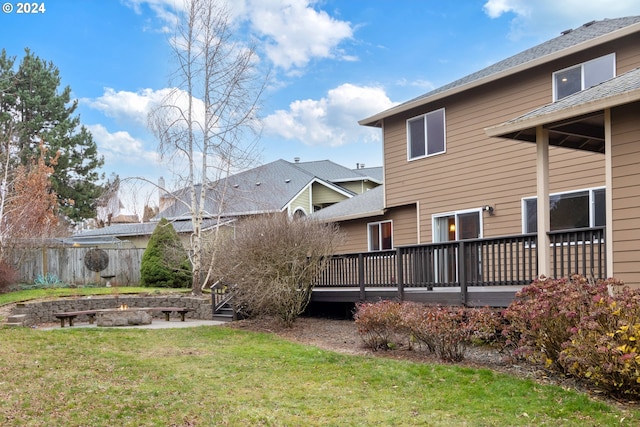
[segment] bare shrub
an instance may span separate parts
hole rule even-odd
[[[277,317],[286,325],[291,325],[306,308],[309,302],[313,288],[328,262],[328,258],[332,253],[341,236],[336,226],[324,224],[306,218],[293,220],[282,214],[272,214],[246,219],[239,222],[236,228],[235,238],[230,237],[222,240],[217,251],[217,259],[214,268],[214,276],[228,284],[234,286],[234,302],[240,313],[247,316],[270,315]]]

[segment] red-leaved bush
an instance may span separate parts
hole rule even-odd
[[[474,341],[489,341],[495,339],[500,328],[501,319],[498,313],[489,309],[440,306],[430,306],[413,302],[400,303],[391,301],[383,301],[376,303],[363,303],[358,305],[355,317],[358,330],[366,346],[371,349],[392,348],[403,342],[419,342],[427,351],[435,354],[444,361],[463,361],[465,350]]]
[[[502,314],[509,323],[503,332],[507,339],[507,346],[512,349],[514,356],[527,359],[535,363],[542,363],[560,372],[566,372],[566,368],[559,357],[565,343],[569,341],[581,320],[590,313],[593,301],[608,297],[610,288],[619,287],[620,283],[612,279],[593,283],[581,275],[575,275],[568,279],[558,279],[542,278],[523,288],[516,294],[516,298]]]
[[[0,261],[0,293],[9,292],[11,286],[17,283],[18,277],[18,272],[10,265],[3,261]]]
[[[365,346],[371,350],[386,349],[391,348],[397,344],[396,340],[401,327],[401,303],[388,300],[384,300],[376,303],[361,303],[357,304],[354,317],[357,329]]]
[[[591,302],[589,313],[585,315],[572,331],[571,338],[564,345],[559,357],[560,362],[567,372],[614,396],[638,398],[640,394],[640,290],[625,288],[612,295],[596,296]]]

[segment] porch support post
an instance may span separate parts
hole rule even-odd
[[[550,227],[549,183],[549,140],[548,131],[541,126],[536,127],[536,139],[537,157],[536,161],[537,189],[537,240],[538,262],[538,275],[544,275],[549,276],[551,272],[550,257],[550,240],[548,234]]]
[[[606,188],[605,192],[606,216],[605,244],[606,264],[606,277],[614,277],[615,273],[614,271],[613,240],[613,204],[612,151],[612,138],[611,115],[610,109],[604,109],[605,152],[605,182]]]

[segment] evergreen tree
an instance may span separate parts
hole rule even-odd
[[[68,85],[60,90],[61,78],[58,68],[51,62],[46,62],[25,49],[25,56],[15,70],[16,58],[7,56],[4,48],[0,56],[0,138],[10,138],[15,156],[14,163],[27,164],[39,156],[39,147],[43,142],[48,156],[58,156],[56,167],[51,177],[52,189],[57,195],[60,211],[74,221],[95,216],[95,200],[103,190],[96,182],[101,178],[96,170],[103,164],[103,159],[97,154],[97,147],[89,131],[80,124],[79,116],[74,116],[78,104],[77,100],[71,100],[71,89]],[[51,159],[47,158],[45,162],[49,164]]]
[[[142,258],[141,265],[141,286],[154,287],[187,288],[191,286],[191,263],[177,233],[172,224],[168,222],[166,218],[162,218],[154,230]]]

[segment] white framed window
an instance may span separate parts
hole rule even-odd
[[[606,225],[605,187],[587,189],[553,194],[550,195],[550,231],[597,227]],[[537,233],[537,197],[522,198],[523,228],[523,233]]]
[[[380,251],[393,249],[393,229],[392,220],[382,221],[368,224],[368,243],[369,251]]]
[[[483,237],[482,226],[482,209],[472,209],[432,215],[433,242],[443,242],[461,240],[474,239]]]
[[[445,111],[444,108],[407,120],[407,148],[408,160],[413,160],[443,153],[446,151],[445,120]]]
[[[612,53],[553,73],[553,101],[559,100],[567,96],[596,85],[612,78],[615,76],[615,54]]]

